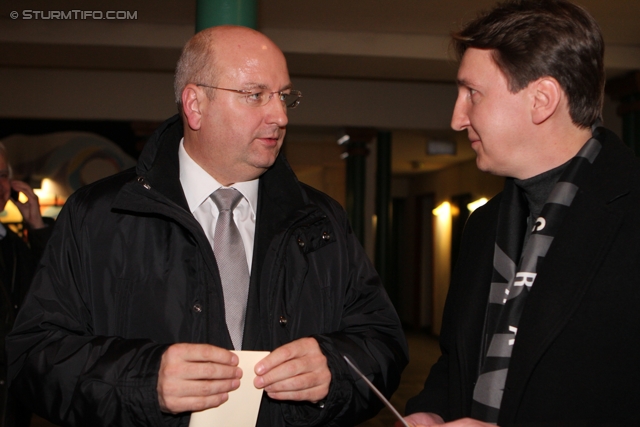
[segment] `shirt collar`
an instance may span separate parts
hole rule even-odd
[[[184,137],[179,143],[179,160],[180,180],[189,208],[192,213],[215,191],[223,185],[218,182],[190,157],[184,148]],[[252,214],[255,218],[258,196],[258,190],[259,178],[250,181],[233,183],[232,187],[241,192],[248,202],[250,206]]]

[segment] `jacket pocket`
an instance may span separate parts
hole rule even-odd
[[[335,238],[333,234],[333,227],[331,221],[325,216],[324,216],[311,223],[299,225],[292,234],[292,237],[297,244],[300,251],[305,255],[323,248],[335,242]]]

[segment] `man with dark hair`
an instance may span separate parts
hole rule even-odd
[[[406,420],[412,425],[431,425],[452,421],[451,425],[568,425],[636,423],[640,415],[640,339],[640,163],[612,132],[600,127],[604,82],[602,38],[597,24],[585,10],[565,0],[523,0],[503,3],[472,21],[452,37],[461,60],[457,77],[458,95],[452,118],[452,128],[467,131],[480,170],[507,177],[504,191],[470,216],[463,235],[462,246],[447,297],[440,340],[442,355],[432,369],[421,392],[407,403]]]
[[[271,353],[255,364],[253,386],[265,390],[256,426],[353,426],[376,414],[383,404],[352,372],[342,355],[349,355],[388,396],[395,391],[407,359],[407,347],[397,315],[363,249],[351,231],[344,210],[331,198],[299,182],[280,152],[288,123],[287,110],[299,104],[301,93],[293,89],[282,50],[263,34],[245,27],[223,26],[200,31],[187,44],[177,66],[175,88],[180,115],[167,120],[146,144],[136,167],[78,190],[66,203],[8,344],[12,390],[41,415],[64,426],[188,426],[192,412],[223,406],[242,381],[252,381],[252,372],[241,372],[238,355],[229,350],[265,350]]]

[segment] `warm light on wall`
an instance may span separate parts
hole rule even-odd
[[[437,217],[446,216],[450,216],[452,212],[451,205],[449,202],[443,202],[431,212]]]
[[[456,208],[448,202],[444,202],[432,211],[434,215],[433,244],[433,276],[434,286],[433,295],[434,307],[443,307],[450,280],[451,268],[452,223]],[[434,321],[433,326],[435,331],[439,334],[440,328],[440,320],[442,313],[436,310],[434,313]]]
[[[58,196],[61,194],[61,190],[58,188],[58,184],[54,181],[48,178],[44,178],[41,182],[41,188],[37,189],[38,188],[34,189],[34,193],[38,196],[41,206],[56,206],[61,205],[64,201]]]
[[[483,198],[478,199],[466,205],[470,213],[471,212],[482,206],[488,202],[488,198],[483,197]]]
[[[4,211],[0,212],[0,221],[4,223],[17,223],[22,222],[23,218],[20,212],[11,199],[9,200],[5,207]]]

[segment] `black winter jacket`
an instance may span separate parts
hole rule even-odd
[[[81,189],[69,199],[59,217],[55,231],[8,344],[11,388],[40,415],[64,426],[187,426],[190,414],[176,416],[160,413],[156,388],[161,355],[170,344],[178,342],[209,343],[220,347],[233,348],[226,328],[221,285],[214,254],[201,227],[189,211],[178,175],[178,145],[183,132],[180,119],[175,116],[158,129],[143,151],[137,167]],[[253,263],[243,350],[271,350],[298,338],[312,336],[318,340],[333,376],[324,408],[309,403],[273,401],[264,395],[257,426],[352,426],[377,413],[381,403],[351,372],[340,354],[348,354],[388,397],[395,391],[407,359],[407,349],[400,323],[376,273],[350,229],[343,209],[329,197],[298,182],[282,155],[260,179]]]

